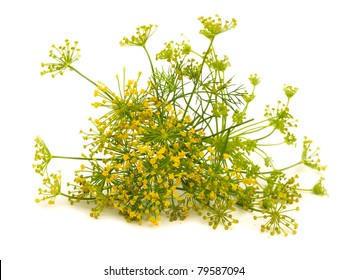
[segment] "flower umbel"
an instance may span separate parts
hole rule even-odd
[[[311,145],[314,142],[311,140],[309,140],[306,136],[303,142],[303,146],[302,155],[301,159],[303,164],[318,171],[323,171],[327,168],[325,167],[327,166],[321,165],[318,153],[319,149],[319,147],[318,147],[314,150],[312,150]]]
[[[286,96],[288,97],[288,99],[292,98],[296,93],[298,90],[299,89],[295,87],[295,88],[291,86],[285,85],[283,88],[284,91]]]
[[[324,178],[320,178],[317,183],[316,183],[312,189],[312,192],[315,194],[320,195],[322,196],[327,195],[327,191],[326,189],[323,185]]]
[[[225,229],[229,229],[232,225],[233,224],[237,224],[238,220],[233,218],[231,213],[237,209],[233,205],[237,202],[235,201],[230,201],[219,199],[217,199],[213,204],[213,205],[208,207],[207,212],[207,213],[203,218],[209,221],[209,225],[213,227],[215,229],[217,228],[219,224],[223,224]]]
[[[137,46],[144,47],[147,41],[153,34],[156,30],[157,29],[157,25],[149,24],[150,25],[145,25],[141,26],[136,29],[136,34],[132,36],[129,38],[125,37],[120,41],[120,45],[123,46]]]
[[[264,215],[260,216],[254,216],[254,219],[262,218],[268,221],[261,226],[261,232],[269,231],[271,235],[279,234],[283,233],[286,237],[288,233],[296,234],[297,232],[298,225],[294,219],[287,215],[288,212],[295,211],[299,211],[299,206],[294,209],[287,209],[286,205],[281,203],[277,203],[279,204],[274,204],[267,208],[262,211]]]
[[[36,149],[34,158],[35,162],[33,165],[35,172],[43,176],[43,175],[46,171],[48,165],[52,158],[52,156],[48,148],[43,140],[38,136],[35,139],[35,147]]]
[[[40,74],[43,75],[50,73],[54,78],[58,74],[63,75],[66,69],[70,67],[73,62],[77,61],[80,57],[80,50],[81,49],[77,48],[78,43],[76,40],[72,46],[70,42],[67,38],[65,41],[65,45],[56,47],[55,45],[52,45],[52,48],[49,53],[49,57],[53,58],[57,62],[47,63],[41,63],[41,66],[45,69]]]
[[[202,23],[204,27],[200,32],[202,34],[209,39],[214,39],[217,35],[237,27],[237,22],[235,18],[231,19],[231,21],[227,21],[223,22],[219,15],[215,15],[215,17],[208,17],[206,18],[202,16],[198,18],[201,23]]]
[[[54,204],[55,202],[56,197],[61,194],[61,175],[59,171],[58,174],[52,174],[43,178],[43,183],[45,187],[43,188],[39,188],[39,192],[40,198],[37,198],[35,201],[38,203],[42,201],[48,201],[48,204]]]

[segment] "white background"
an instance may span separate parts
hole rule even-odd
[[[147,267],[183,268],[194,269],[198,266],[245,266],[246,275],[237,279],[340,279],[345,276],[346,244],[346,209],[344,205],[346,196],[346,144],[344,135],[346,116],[346,21],[344,1],[331,0],[325,1],[216,0],[124,1],[38,1],[0,1],[0,132],[0,189],[0,255],[3,279],[136,279],[132,277],[103,277],[103,269],[109,266],[138,268]],[[97,220],[91,219],[87,207],[71,207],[62,198],[53,206],[33,203],[41,180],[31,167],[34,153],[34,137],[39,134],[45,139],[53,154],[79,155],[82,151],[82,141],[78,130],[88,127],[87,117],[95,113],[90,105],[93,101],[93,86],[73,73],[67,72],[63,78],[40,77],[40,62],[48,60],[48,51],[52,43],[60,44],[66,38],[79,41],[83,56],[75,66],[92,79],[105,81],[111,88],[116,86],[115,73],[121,74],[123,65],[127,67],[129,78],[135,78],[137,71],[146,71],[149,66],[143,52],[136,48],[121,48],[118,43],[125,36],[131,35],[137,26],[150,23],[158,24],[159,28],[147,46],[153,55],[161,49],[165,41],[181,39],[180,34],[184,33],[196,47],[202,49],[207,42],[198,32],[200,25],[196,17],[213,15],[217,13],[224,19],[235,17],[238,21],[238,28],[221,36],[215,43],[221,51],[229,56],[237,82],[246,83],[249,73],[257,73],[263,78],[253,105],[255,112],[269,102],[273,104],[282,97],[282,84],[291,84],[300,88],[292,103],[292,111],[300,122],[296,133],[301,137],[308,134],[321,148],[321,158],[328,166],[325,183],[331,196],[325,198],[307,195],[302,199],[297,219],[300,225],[296,236],[270,238],[261,232],[249,213],[238,214],[240,222],[232,231],[213,230],[194,216],[183,222],[171,223],[163,222],[159,227],[131,225],[109,210]],[[69,178],[79,163],[68,164],[56,161],[51,170],[61,168],[65,179]],[[205,279],[195,273],[187,277],[172,277],[169,279]],[[287,153],[281,151],[276,157],[287,157]],[[306,173],[299,169],[305,179]],[[214,278],[224,279],[221,275]]]

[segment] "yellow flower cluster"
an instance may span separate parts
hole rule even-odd
[[[41,201],[48,201],[48,204],[54,204],[55,202],[56,197],[61,194],[61,176],[60,172],[57,174],[52,174],[44,178],[43,179],[43,183],[45,186],[45,188],[39,188],[39,195],[42,197],[37,199],[34,201],[38,203]]]
[[[131,38],[124,37],[122,41],[119,43],[123,46],[139,46],[144,47],[147,41],[152,35],[155,31],[157,27],[156,25],[151,24],[149,25],[145,25],[141,26],[136,29],[136,35],[131,36]]]
[[[217,15],[214,17],[202,17],[204,16],[199,17],[199,21],[203,24],[204,28],[199,32],[209,39],[214,39],[214,37],[220,34],[236,27],[237,26],[237,22],[234,18],[230,21],[226,21],[223,23],[222,19]]]
[[[233,201],[232,194],[241,178],[240,174],[227,166],[226,161],[231,157],[227,154],[218,155],[210,145],[204,141],[204,134],[202,130],[196,131],[191,125],[191,120],[189,116],[181,117],[181,112],[174,110],[173,106],[164,100],[159,100],[150,88],[138,90],[137,82],[129,80],[123,94],[124,98],[118,97],[107,98],[106,93],[111,96],[106,87],[100,86],[96,89],[95,96],[104,96],[103,100],[97,104],[113,109],[100,118],[92,120],[94,127],[88,133],[84,133],[84,138],[89,143],[85,146],[90,152],[88,157],[92,159],[100,155],[104,157],[101,163],[95,160],[90,161],[92,168],[86,168],[84,164],[77,173],[76,179],[75,190],[72,196],[75,200],[88,197],[107,197],[107,204],[116,208],[129,220],[147,220],[156,225],[160,220],[162,212],[172,220],[186,217],[190,209],[198,209],[213,208],[214,201],[218,198],[227,201]],[[221,169],[216,159],[224,160],[225,166]],[[94,190],[97,182],[100,186],[99,190]]]

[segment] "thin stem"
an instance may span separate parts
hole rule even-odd
[[[72,196],[69,195],[64,193],[60,193],[60,195],[68,198],[71,199],[79,200],[84,201],[91,201],[96,199],[94,198],[79,198]]]
[[[145,51],[149,61],[151,68],[154,80],[155,80],[155,72],[152,60],[150,55],[145,45],[144,44],[143,48]]]
[[[188,111],[188,109],[190,106],[191,100],[192,102],[193,95],[195,92],[197,88],[198,84],[200,80],[197,80],[194,85],[194,87],[192,91],[189,99],[187,103],[187,106],[183,114],[182,118],[183,120]],[[213,45],[213,39],[211,39],[207,50],[204,56],[202,61],[201,66],[199,77],[201,76],[203,69],[204,64],[207,58],[207,56],[209,52]]]
[[[62,159],[77,160],[86,160],[90,161],[91,160],[96,160],[101,161],[104,159],[98,158],[92,158],[76,157],[60,156],[52,156],[52,158]]]
[[[76,69],[70,65],[68,67],[72,70],[74,71],[85,79],[91,83],[95,86],[97,87],[98,85],[90,79]]]
[[[249,131],[244,132],[242,132],[244,130],[248,128],[252,128],[250,127],[258,125],[267,121],[268,120],[263,120],[258,122],[257,122],[246,126],[234,131],[233,131],[231,135],[234,137],[235,135],[235,133],[241,132],[240,134],[240,135],[245,133]],[[250,131],[252,130],[248,130]]]
[[[295,189],[299,191],[312,192],[312,188],[308,189],[302,188],[297,188]]]
[[[258,126],[260,127],[256,127],[252,129],[250,129],[236,135],[232,134],[234,135],[231,136],[236,138],[237,137],[243,136],[247,134],[250,134],[258,132],[267,128],[269,127],[265,126]],[[254,140],[257,141],[257,140],[258,139]]]
[[[230,131],[229,130],[231,131],[232,129],[244,124],[249,122],[252,121],[253,121],[253,119],[249,119],[251,120],[248,120],[240,124],[237,124],[233,126],[230,126],[230,127],[220,131],[211,135],[207,136],[203,138],[204,140],[210,138],[211,138],[220,134],[226,131]],[[231,138],[235,136],[232,135],[229,135]]]
[[[263,147],[272,146],[277,146],[285,144],[284,140],[283,142],[278,143],[266,144],[259,144],[257,145]]]
[[[270,136],[274,133],[276,129],[274,128],[271,132],[264,136],[257,139],[254,139],[254,141],[259,141],[269,137]]]
[[[296,163],[281,169],[277,169],[276,171],[284,171],[292,168],[301,164],[303,163],[300,161]],[[264,172],[260,172],[263,174],[268,174],[274,172],[272,171],[268,171]]]

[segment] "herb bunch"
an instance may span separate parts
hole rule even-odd
[[[252,211],[254,219],[262,219],[261,231],[269,231],[271,235],[296,233],[298,225],[290,215],[292,211],[297,211],[302,192],[309,191],[319,195],[326,195],[323,183],[324,178],[320,177],[316,185],[307,189],[300,188],[297,175],[290,176],[287,171],[298,165],[305,165],[317,171],[318,175],[325,169],[318,157],[318,149],[313,149],[311,140],[305,138],[302,145],[302,156],[298,161],[281,168],[277,168],[265,148],[272,145],[296,145],[297,139],[292,130],[297,126],[297,120],[290,114],[289,103],[299,89],[288,85],[284,86],[284,101],[278,101],[275,106],[266,106],[263,120],[256,120],[247,116],[247,109],[255,97],[255,90],[261,80],[256,73],[249,76],[250,89],[235,85],[227,70],[231,65],[228,57],[217,54],[214,44],[216,36],[236,28],[237,20],[223,21],[217,16],[198,18],[203,27],[199,32],[207,38],[208,46],[203,53],[196,52],[189,41],[165,43],[164,48],[155,56],[155,60],[161,60],[166,67],[155,67],[153,59],[145,45],[158,26],[148,25],[138,27],[135,35],[121,40],[121,46],[136,46],[143,49],[149,60],[151,74],[145,86],[141,87],[139,81],[141,72],[135,80],[122,81],[117,75],[118,88],[114,91],[101,82],[94,82],[71,65],[81,57],[77,42],[65,41],[65,45],[57,47],[53,45],[49,55],[54,62],[42,63],[43,70],[40,74],[62,75],[68,69],[77,73],[95,86],[94,96],[98,99],[92,105],[96,108],[103,108],[106,112],[98,118],[90,119],[92,126],[89,131],[81,132],[85,141],[85,153],[78,157],[52,155],[42,139],[37,136],[34,168],[43,178],[43,187],[39,189],[37,202],[46,201],[53,205],[57,196],[64,196],[73,204],[85,202],[91,205],[91,216],[97,218],[105,207],[115,208],[128,221],[149,221],[156,226],[165,215],[170,221],[183,220],[192,212],[196,212],[214,228],[221,224],[226,230],[239,221],[233,217],[234,211]],[[50,174],[48,164],[54,157],[81,161],[80,168],[75,171],[75,180],[62,189],[60,172]],[[271,144],[276,134],[282,136],[280,143]]]

